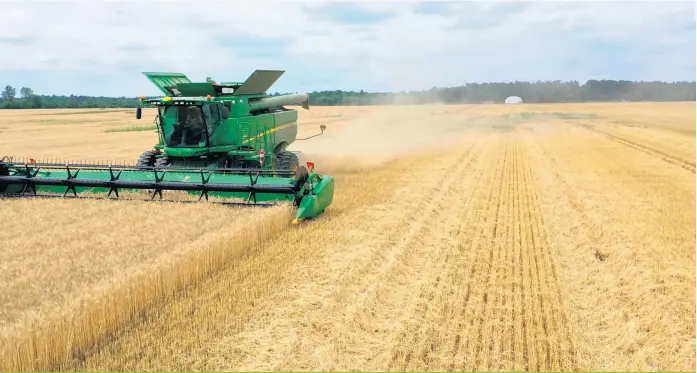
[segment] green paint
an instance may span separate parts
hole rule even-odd
[[[315,183],[309,195],[302,199],[296,214],[296,219],[306,219],[315,217],[323,212],[333,201],[334,187],[334,179],[330,176],[326,176],[319,180],[315,178]]]

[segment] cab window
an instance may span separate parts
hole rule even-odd
[[[220,121],[220,117],[219,106],[221,105],[208,105],[208,109],[210,118],[211,118],[213,123],[216,123]]]

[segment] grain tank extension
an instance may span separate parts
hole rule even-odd
[[[220,197],[226,203],[239,203],[261,205],[282,201],[291,202],[297,208],[296,221],[319,216],[333,202],[334,178],[314,172],[314,164],[300,165],[297,155],[286,148],[295,141],[305,140],[322,134],[326,127],[321,125],[319,134],[303,139],[297,139],[298,111],[284,106],[297,105],[309,110],[309,96],[305,93],[270,96],[266,92],[284,72],[273,70],[257,70],[244,82],[217,83],[213,81],[191,82],[184,74],[151,72],[143,73],[165,96],[157,98],[140,98],[141,104],[136,110],[136,119],[142,119],[145,104],[154,107],[154,123],[157,129],[157,140],[152,149],[144,151],[135,164],[117,166],[106,164],[51,163],[31,161],[17,161],[9,157],[0,158],[0,195],[8,197],[44,196],[77,197],[79,192],[104,193],[109,198],[118,198],[121,190],[146,190],[152,200],[158,195],[162,200],[164,191],[184,191],[206,199],[210,196]]]

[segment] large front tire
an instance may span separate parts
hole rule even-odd
[[[169,163],[169,158],[166,156],[162,156],[164,157],[157,158],[154,163],[154,167],[158,168],[164,168],[168,167]]]
[[[276,169],[284,171],[296,171],[300,168],[300,163],[298,158],[296,154],[291,152],[285,151],[281,151],[276,156]]]
[[[156,156],[160,152],[156,150],[150,150],[152,151],[147,151],[142,154],[138,160],[135,166],[141,169],[146,169],[154,166],[156,160]]]

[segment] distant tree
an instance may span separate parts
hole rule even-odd
[[[43,106],[42,100],[41,96],[35,95],[34,94],[31,98],[32,103],[31,107],[36,109],[44,107]]]
[[[22,98],[29,98],[33,96],[34,94],[32,89],[27,87],[22,87],[20,90],[20,94]]]
[[[3,101],[8,101],[13,100],[16,96],[16,89],[9,85],[7,86],[6,86],[1,95],[2,95]]]

